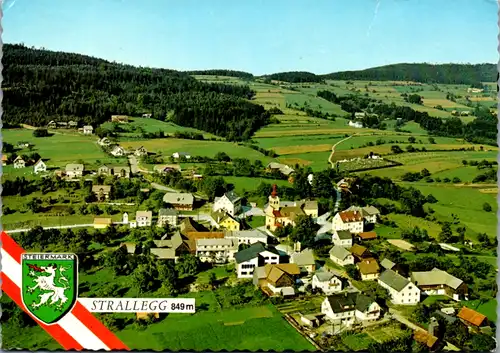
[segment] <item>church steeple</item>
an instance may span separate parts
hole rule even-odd
[[[271,195],[269,197],[269,206],[270,206],[274,209],[278,210],[280,207],[280,203],[277,191],[277,185],[275,184],[274,183]]]

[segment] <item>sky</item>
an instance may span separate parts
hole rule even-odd
[[[356,70],[401,62],[456,63],[498,63],[498,5],[496,0],[3,0],[3,43],[23,43],[28,46],[79,53],[133,65],[174,69],[178,70],[227,69],[247,71],[257,75],[286,71],[308,71],[320,74],[348,70]]]

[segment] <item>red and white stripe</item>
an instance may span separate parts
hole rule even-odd
[[[13,239],[2,231],[1,236],[2,243],[1,252],[2,257],[1,262],[2,266],[1,270],[2,290],[21,308],[27,313],[66,350],[129,350],[129,348],[123,343],[79,302],[77,302],[71,311],[55,324],[47,325],[40,321],[26,310],[21,298],[21,283],[22,279],[21,254],[25,252]]]

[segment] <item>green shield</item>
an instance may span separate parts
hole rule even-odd
[[[76,302],[78,285],[77,279],[78,271],[78,262],[76,254],[60,253],[24,253],[21,258],[22,274],[22,299],[26,309],[38,319],[46,324],[51,324],[55,323],[70,312]]]

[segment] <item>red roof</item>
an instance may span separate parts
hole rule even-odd
[[[464,306],[462,308],[457,316],[458,317],[463,320],[467,322],[476,326],[481,326],[484,322],[486,320],[486,316]]]
[[[359,237],[363,240],[368,240],[375,239],[377,238],[377,234],[374,232],[363,232],[359,234]]]
[[[354,222],[358,222],[363,220],[363,216],[362,216],[361,212],[357,211],[342,211],[344,212],[339,212],[339,215],[343,222],[345,223]]]
[[[279,210],[273,210],[273,215],[276,217],[282,217],[282,216]]]

